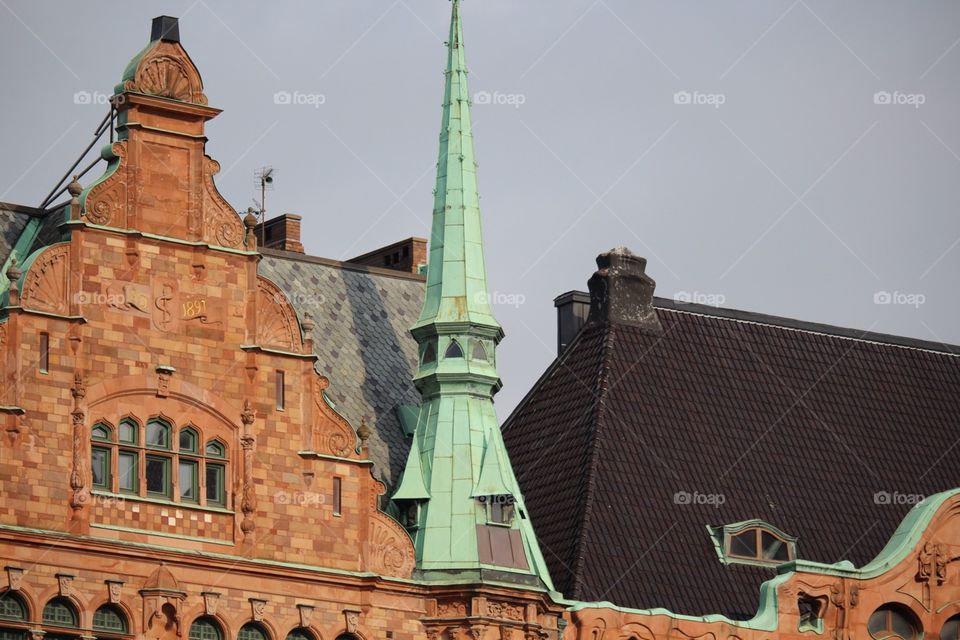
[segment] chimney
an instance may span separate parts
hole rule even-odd
[[[255,228],[255,236],[262,249],[266,248],[299,253],[304,253],[304,248],[301,242],[301,216],[294,214],[285,214],[268,220],[264,223],[258,224]]]
[[[152,22],[151,35],[151,42],[159,40],[179,43],[180,41],[178,18],[167,16],[160,16],[154,18]]]
[[[591,306],[587,323],[610,323],[630,325],[660,333],[662,329],[653,305],[653,296],[656,282],[645,273],[646,259],[635,255],[627,248],[621,247],[599,255],[596,260],[598,269],[588,282],[591,299]]]
[[[577,335],[587,319],[590,307],[590,294],[580,291],[569,291],[554,299],[554,304],[557,309],[557,324],[558,356],[562,354]]]
[[[427,262],[427,239],[413,237],[375,250],[346,261],[347,263],[358,264],[373,267],[377,267],[410,273],[419,274]]]

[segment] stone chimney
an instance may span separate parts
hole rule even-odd
[[[590,295],[582,291],[569,291],[554,299],[554,303],[557,310],[557,324],[558,356],[563,353],[579,332],[582,327],[586,322],[590,308]]]
[[[255,228],[255,237],[262,248],[273,249],[304,254],[304,248],[301,242],[301,216],[289,213],[268,220],[264,223],[258,224]]]
[[[388,269],[410,273],[419,274],[427,262],[427,239],[412,237],[375,250],[346,261],[348,263]]]
[[[656,282],[645,273],[646,259],[635,255],[627,248],[621,247],[599,255],[597,259],[598,269],[589,281],[591,304],[588,323],[610,323],[631,325],[659,333],[662,329],[653,305],[653,296]]]

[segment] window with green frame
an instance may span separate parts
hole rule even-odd
[[[42,620],[43,624],[62,627],[78,627],[78,616],[75,607],[66,598],[58,597],[48,602],[44,608],[42,614]]]
[[[91,430],[91,475],[93,487],[101,490],[170,499],[179,502],[225,507],[227,503],[226,479],[227,461],[227,447],[218,439],[211,439],[201,448],[201,431],[190,424],[177,430],[168,420],[157,417],[149,419],[144,427],[134,417],[124,417],[115,429],[105,422],[97,422]]]
[[[307,629],[302,627],[298,627],[290,631],[286,636],[286,640],[315,640],[314,634]]]
[[[98,632],[110,634],[128,634],[128,625],[126,617],[117,607],[110,605],[103,605],[96,610],[93,617],[93,630]]]
[[[238,640],[268,640],[268,636],[263,627],[255,623],[247,623],[241,627],[238,633]]]
[[[212,617],[200,617],[191,624],[189,631],[189,640],[222,640],[222,635],[219,624]]]
[[[23,600],[15,591],[5,591],[0,597],[0,619],[10,620],[27,621],[27,609]]]

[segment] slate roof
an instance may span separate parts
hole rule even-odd
[[[405,436],[396,411],[398,405],[419,405],[421,397],[411,381],[417,360],[417,345],[408,331],[418,318],[423,302],[425,281],[422,276],[304,256],[297,253],[260,249],[264,256],[258,272],[276,283],[287,295],[301,316],[308,311],[314,320],[314,350],[319,356],[317,370],[331,380],[326,394],[336,404],[336,408],[356,429],[365,418],[372,431],[369,445],[376,475],[388,484],[388,497],[406,462],[410,439]]]
[[[827,563],[848,559],[860,567],[879,552],[910,508],[909,494],[930,494],[960,486],[960,476],[955,449],[960,433],[960,358],[953,347],[757,315],[653,299],[663,333],[602,320],[588,324],[540,380],[504,425],[504,437],[554,582],[567,597],[588,601],[605,600],[633,608],[663,607],[683,614],[723,613],[735,618],[750,618],[758,607],[760,583],[774,575],[772,569],[722,564],[705,527],[759,518],[798,538],[798,557]],[[724,496],[722,506],[675,503],[679,493]],[[878,504],[876,493],[891,495],[890,504]]]
[[[0,260],[5,260],[12,250],[23,229],[26,225],[30,217],[27,208],[16,205],[4,203],[0,203]],[[21,263],[25,256],[21,256]]]

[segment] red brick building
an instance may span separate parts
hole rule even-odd
[[[216,190],[217,161],[205,155],[205,123],[221,112],[207,104],[200,75],[181,44],[175,18],[157,18],[149,44],[131,60],[116,88],[112,111],[118,137],[103,148],[104,174],[89,184],[70,183],[68,203],[42,210],[4,205],[4,315],[0,328],[0,409],[4,430],[0,459],[0,560],[0,635],[2,639],[131,638],[209,640],[414,640],[578,640],[671,638],[864,637],[894,631],[956,634],[960,596],[960,498],[953,492],[934,495],[910,513],[879,559],[862,568],[811,563],[789,554],[762,587],[759,613],[746,622],[567,600],[554,589],[547,566],[557,566],[550,549],[541,550],[531,524],[563,518],[577,526],[579,513],[549,514],[543,501],[525,503],[509,460],[491,406],[499,382],[494,351],[503,333],[476,291],[485,286],[459,1],[454,0],[432,247],[415,238],[343,263],[303,255],[298,216],[289,215],[258,229],[252,215],[242,219]],[[618,309],[647,309],[609,289]],[[513,455],[528,462],[527,445],[518,442]]]

